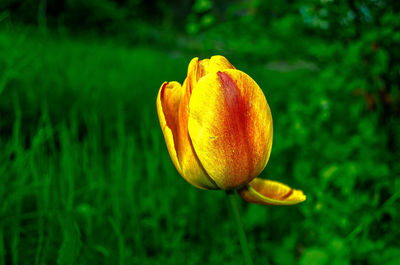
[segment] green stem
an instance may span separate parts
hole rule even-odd
[[[240,243],[244,257],[246,265],[253,265],[253,263],[248,246],[246,235],[244,231],[237,203],[235,198],[235,194],[234,191],[226,191],[227,197],[233,213],[239,237]]]

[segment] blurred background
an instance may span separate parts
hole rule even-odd
[[[289,207],[263,206],[238,201],[255,264],[287,265],[360,264],[400,265],[400,162],[400,2],[395,0],[274,0],[270,1],[252,0],[146,0],[58,0],[0,0],[0,265],[9,264],[244,264],[233,220],[230,215],[224,192],[200,190],[183,181],[171,163],[159,125],[155,104],[157,92],[162,82],[175,80],[183,83],[190,59],[196,56],[204,58],[217,54],[224,55],[239,69],[249,74],[262,88],[270,105],[274,120],[274,141],[270,162],[260,177],[281,181],[307,193],[307,202]]]

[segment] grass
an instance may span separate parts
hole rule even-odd
[[[184,181],[175,170],[168,155],[155,111],[155,99],[161,82],[168,80],[183,81],[190,56],[142,47],[123,47],[111,42],[70,39],[42,38],[34,34],[4,30],[0,31],[0,70],[0,197],[0,264],[243,264],[239,243],[223,192],[198,190]],[[363,99],[337,89],[344,83],[339,76],[326,70],[297,69],[286,71],[277,71],[262,64],[253,65],[232,59],[232,63],[252,76],[264,90],[274,116],[274,144],[270,162],[261,177],[278,180],[305,191],[308,196],[306,203],[291,207],[270,207],[239,203],[254,262],[258,264],[395,264],[400,258],[400,249],[397,241],[400,234],[398,203],[400,183],[399,178],[398,151],[388,148],[388,127],[381,126],[378,113],[367,111]]]

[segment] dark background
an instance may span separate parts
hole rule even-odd
[[[169,157],[158,122],[155,104],[157,92],[163,81],[184,81],[189,60],[196,56],[203,58],[218,54],[224,55],[239,69],[249,74],[262,88],[270,105],[274,121],[274,141],[270,162],[260,177],[281,181],[308,194],[305,203],[290,207],[262,206],[240,201],[240,209],[255,264],[300,265],[338,264],[400,264],[400,178],[400,95],[400,2],[375,0],[324,0],[300,1],[222,0],[218,1],[70,0],[0,0],[0,264],[244,264],[233,220],[229,213],[224,192],[199,190],[184,181],[175,170]]]

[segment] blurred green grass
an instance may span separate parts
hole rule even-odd
[[[237,236],[222,192],[198,190],[187,183],[178,175],[169,158],[158,122],[155,106],[156,95],[162,81],[183,81],[191,56],[143,47],[124,47],[110,41],[93,41],[65,38],[44,38],[32,33],[1,30],[0,35],[0,85],[0,258],[0,264],[179,264],[243,264]],[[271,66],[270,62],[252,64],[234,57],[230,62],[254,78],[263,89],[271,108],[274,120],[274,141],[271,159],[261,177],[278,180],[305,191],[308,197],[305,203],[291,207],[270,207],[241,203],[241,210],[252,253],[257,264],[397,264],[400,258],[399,235],[399,178],[398,151],[390,148],[388,129],[399,133],[399,126],[382,126],[377,113],[368,111],[363,98],[339,89],[346,81],[329,69],[308,67],[286,68]]]

